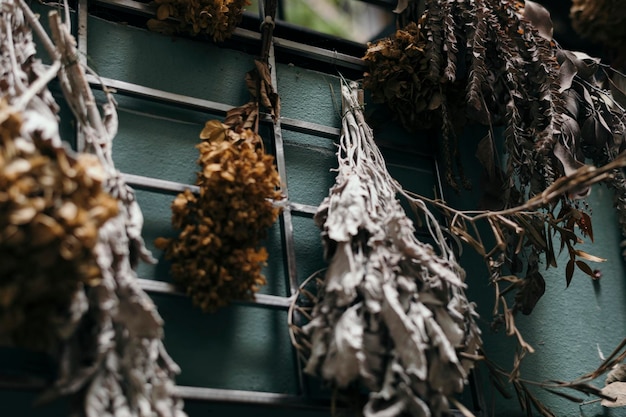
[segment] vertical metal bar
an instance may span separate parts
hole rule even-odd
[[[284,209],[281,218],[281,223],[282,235],[284,242],[284,250],[286,265],[289,290],[289,295],[294,295],[298,289],[298,285],[293,232],[292,213],[288,204]],[[280,118],[274,120],[273,129],[277,168],[280,176],[282,187],[282,192],[287,200],[289,199],[287,181],[287,177],[282,132]],[[271,69],[271,80],[275,90],[278,92],[276,70],[276,64],[273,43],[269,47],[269,57],[268,61]]]
[[[87,32],[88,10],[88,0],[78,0],[77,11],[78,28],[77,29],[77,38],[78,60],[81,65],[86,66],[87,64]],[[86,144],[85,138],[79,125],[77,123],[76,132],[76,147],[79,152],[84,152]]]
[[[292,214],[290,205],[286,205],[280,217],[281,237],[283,249],[284,263],[287,276],[287,281],[289,296],[294,296],[297,292],[299,287],[297,273],[294,236]],[[280,117],[277,117],[273,125],[273,132],[277,169],[280,175],[282,191],[285,199],[289,200],[286,165]],[[272,37],[269,47],[268,62],[271,72],[271,81],[276,93],[278,93],[277,70],[275,55],[274,42]],[[298,390],[299,394],[304,394],[305,386],[303,371],[303,365],[294,347],[292,347],[297,374],[298,386]],[[265,19],[266,13],[261,13],[261,18]]]

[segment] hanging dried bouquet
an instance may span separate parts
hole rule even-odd
[[[186,33],[193,36],[201,34],[209,35],[215,41],[223,41],[229,37],[241,21],[245,7],[251,3],[247,0],[155,0],[157,6],[156,19],[150,19],[147,23],[148,28],[154,31],[168,34],[179,33]]]
[[[371,89],[373,97],[401,111],[400,120],[409,130],[440,125],[447,180],[454,188],[460,183],[453,167],[458,169],[461,182],[465,182],[459,157],[459,138],[465,123],[478,123],[488,125],[488,133],[478,146],[477,157],[484,166],[491,198],[487,208],[494,209],[515,207],[542,193],[559,179],[582,167],[585,158],[590,158],[598,165],[611,163],[623,149],[624,111],[612,92],[619,92],[611,79],[617,77],[597,60],[583,54],[561,49],[552,38],[552,29],[548,12],[534,2],[430,0],[421,3],[424,12],[412,17],[417,2],[406,4],[402,17],[410,22],[392,37],[370,45],[365,59],[370,68],[365,77],[365,86]],[[517,225],[528,232],[521,242],[507,225],[496,226],[494,232],[498,241],[502,243],[502,264],[490,253],[488,264],[504,266],[515,273],[521,272],[519,250],[530,245],[531,255],[525,259],[527,275],[540,280],[535,286],[521,280],[518,285],[521,289],[534,287],[533,294],[520,295],[519,300],[527,297],[526,307],[518,306],[523,312],[530,312],[534,303],[543,293],[537,265],[543,255],[546,265],[556,265],[555,254],[544,214]],[[582,187],[574,193],[561,197],[547,208],[550,213],[548,224],[563,223],[568,233],[553,229],[570,251],[570,265],[577,266],[593,277],[592,269],[577,260],[575,225],[579,226],[582,233],[593,239],[590,212],[575,200],[586,196],[590,189]],[[621,171],[617,170],[606,180],[615,190],[622,228],[626,223],[626,188]],[[492,130],[495,126],[504,126],[503,143],[506,160],[503,164],[497,150],[501,148]],[[568,268],[568,284],[574,268]],[[470,241],[470,234],[466,233],[463,238]],[[586,260],[599,258],[583,255]]]
[[[365,122],[355,88],[344,84],[341,89],[345,109],[338,155],[339,165],[336,183],[317,211],[315,221],[322,231],[325,253],[329,266],[317,295],[308,323],[301,329],[292,325],[299,348],[306,346],[306,372],[322,378],[336,388],[345,389],[356,384],[370,392],[363,414],[367,417],[386,415],[409,415],[420,416],[441,415],[447,411],[450,400],[460,407],[453,396],[462,391],[481,345],[480,332],[475,322],[474,305],[468,301],[464,293],[464,273],[445,239],[440,225],[421,200],[414,200],[429,227],[435,247],[420,241],[415,237],[413,225],[402,208],[395,194],[404,192],[388,173],[383,157],[374,141],[373,132]]]
[[[265,282],[261,269],[269,254],[260,244],[270,226],[276,221],[279,211],[274,202],[280,200],[280,179],[273,162],[274,158],[265,152],[262,140],[241,117],[248,110],[252,112],[244,117],[249,120],[256,120],[259,111],[255,102],[247,107],[230,112],[225,123],[216,120],[208,121],[200,134],[201,143],[197,145],[200,155],[198,161],[200,168],[196,183],[201,191],[195,196],[189,189],[178,195],[172,204],[172,225],[180,232],[178,237],[171,239],[159,238],[156,243],[158,247],[165,250],[165,255],[172,263],[172,275],[175,281],[184,288],[191,297],[194,303],[206,311],[212,311],[235,300],[250,300]]]

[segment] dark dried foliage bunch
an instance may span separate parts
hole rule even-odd
[[[3,103],[0,115],[0,341],[28,348],[45,350],[55,345],[58,340],[68,338],[67,325],[71,301],[84,286],[91,286],[100,281],[100,271],[93,252],[99,229],[106,221],[117,213],[117,201],[103,191],[104,172],[95,156],[85,154],[72,157],[65,148],[55,145],[35,132],[35,137],[24,137],[20,132],[23,126],[21,115]]]
[[[225,124],[215,120],[207,122],[200,135],[202,142],[196,146],[200,153],[198,161],[200,168],[196,184],[201,188],[198,196],[187,190],[177,196],[172,205],[172,225],[181,233],[174,239],[159,238],[156,245],[165,251],[166,258],[172,261],[171,271],[175,281],[185,289],[195,304],[205,311],[212,311],[235,300],[253,299],[260,286],[267,282],[260,271],[268,256],[266,249],[259,246],[268,229],[277,219],[279,208],[272,202],[281,199],[280,179],[274,164],[274,157],[265,152],[261,137],[248,126],[243,126],[231,120],[241,120],[240,108],[230,112]]]
[[[406,128],[413,131],[430,127],[434,124],[441,127],[448,182],[456,188],[458,183],[451,169],[458,159],[458,135],[465,123],[474,122],[488,125],[505,124],[509,154],[509,171],[516,171],[523,186],[531,187],[533,194],[545,189],[546,181],[537,184],[529,179],[543,177],[549,181],[555,178],[554,158],[550,154],[556,114],[559,103],[555,94],[558,78],[558,64],[554,55],[554,44],[547,35],[538,31],[524,16],[525,7],[534,13],[538,8],[533,2],[490,0],[468,1],[446,0],[425,0],[412,2],[403,12],[401,21],[409,22],[406,27],[401,27],[393,37],[370,45],[365,58],[370,70],[365,74],[364,86],[371,90],[375,100],[384,102],[403,113],[400,119]],[[540,158],[526,158],[528,149],[537,149]],[[514,205],[522,200],[513,196],[504,195]],[[415,12],[424,8],[423,13]]]
[[[608,70],[595,59],[583,54],[562,49],[552,38],[552,27],[548,12],[534,2],[484,0],[471,2],[452,0],[429,0],[404,4],[400,21],[411,21],[393,37],[369,46],[366,58],[371,68],[365,78],[365,85],[372,89],[373,96],[394,106],[410,107],[418,114],[411,120],[419,122],[409,128],[417,129],[425,118],[438,121],[441,127],[448,182],[455,187],[458,183],[452,168],[458,157],[458,136],[467,122],[489,125],[488,134],[479,145],[477,155],[485,169],[486,182],[484,204],[487,209],[506,209],[525,204],[529,198],[540,195],[560,178],[572,174],[589,157],[597,166],[611,163],[623,149],[624,125],[624,77]],[[484,255],[495,280],[505,270],[528,277],[515,282],[513,287],[520,290],[514,309],[529,313],[543,293],[544,283],[538,267],[543,258],[547,266],[556,266],[556,252],[551,241],[554,235],[561,239],[561,250],[567,247],[570,257],[566,271],[568,285],[575,266],[596,279],[593,269],[584,262],[602,260],[573,248],[586,236],[593,239],[590,213],[586,206],[576,201],[588,194],[590,188],[582,187],[551,202],[539,212],[507,216],[508,223],[496,218],[489,222],[498,245],[495,251],[485,251],[481,239],[465,224],[452,223],[452,229]],[[626,186],[621,170],[615,170],[606,181],[614,188],[622,226],[626,225]],[[503,144],[496,143],[493,126],[504,126]],[[502,147],[507,155],[505,166],[500,162],[497,149]],[[451,107],[463,105],[465,111],[451,112]],[[526,256],[521,256],[521,248],[529,248]]]
[[[594,240],[590,209],[581,199],[589,194],[591,184],[602,181],[614,189],[622,230],[626,232],[626,184],[623,174],[625,77],[585,54],[562,49],[552,37],[552,26],[548,12],[533,1],[489,0],[424,0],[411,2],[401,1],[399,5],[401,27],[394,36],[370,45],[365,58],[369,65],[364,85],[371,89],[373,97],[402,112],[399,118],[408,130],[440,126],[447,181],[454,187],[464,180],[459,160],[459,137],[465,124],[474,123],[487,125],[488,133],[478,146],[477,156],[484,167],[485,184],[484,212],[461,212],[436,201],[430,201],[450,218],[450,231],[472,247],[485,258],[495,290],[494,326],[504,326],[508,335],[517,337],[521,348],[512,371],[508,375],[521,397],[526,397],[541,413],[545,411],[519,379],[519,364],[525,353],[534,351],[516,328],[514,317],[517,312],[529,314],[546,289],[541,267],[555,267],[558,252],[568,250],[565,279],[568,286],[576,268],[597,280],[599,275],[588,262],[600,262],[604,260],[575,247],[586,238]],[[481,223],[487,226],[495,246],[487,248],[479,227]],[[493,131],[498,125],[503,129],[502,144]],[[500,148],[507,154],[503,163],[499,156]],[[587,386],[570,385],[572,389],[586,390]],[[599,168],[582,164],[589,159]]]
[[[185,33],[195,36],[201,34],[209,35],[214,41],[223,41],[229,37],[241,21],[245,7],[250,4],[248,0],[154,0],[158,6],[156,15],[157,19],[149,19],[148,28],[154,31],[170,34],[177,33]]]

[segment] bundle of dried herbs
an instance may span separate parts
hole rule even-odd
[[[158,6],[156,14],[157,19],[150,19],[147,23],[149,29],[154,31],[168,34],[179,33],[186,33],[194,36],[201,34],[209,35],[215,41],[223,41],[229,37],[241,21],[245,7],[251,3],[247,0],[155,0]]]
[[[71,259],[70,253],[89,261],[79,272],[88,277],[87,285],[79,286],[66,309],[65,324],[60,320],[53,326],[66,328],[62,339],[49,348],[59,363],[57,378],[41,400],[72,394],[75,415],[88,417],[100,415],[148,417],[153,415],[183,417],[182,403],[174,394],[173,376],[178,370],[163,348],[162,321],[149,297],[140,289],[133,268],[139,259],[152,260],[141,239],[142,216],[133,192],[113,166],[110,141],[116,132],[117,122],[113,98],[107,93],[108,101],[101,115],[85,77],[84,68],[76,61],[77,51],[69,27],[62,23],[56,11],[50,13],[51,40],[23,0],[9,0],[2,3],[2,28],[11,28],[12,34],[27,33],[28,45],[10,42],[20,38],[8,35],[1,44],[9,50],[11,78],[6,79],[9,102],[13,109],[23,109],[20,137],[10,142],[19,124],[12,112],[3,107],[3,156],[11,156],[5,161],[14,167],[12,177],[24,180],[20,187],[22,195],[11,192],[12,212],[16,203],[23,204],[28,199],[55,199],[51,205],[35,202],[36,211],[31,219],[19,227],[25,231],[32,227],[42,229],[29,245],[34,246],[33,255],[37,256],[36,239],[58,233],[73,234],[55,248],[52,242],[41,261],[44,265],[51,260]],[[78,122],[79,135],[83,137],[90,153],[73,158],[60,151],[58,124],[47,83],[57,75],[63,93]],[[37,34],[53,62],[48,71],[39,72],[31,30]],[[60,283],[58,273],[72,273],[66,268],[37,276],[37,291],[45,291]],[[12,270],[8,279],[24,277],[22,270]],[[34,269],[32,263],[21,262],[19,268]],[[32,134],[32,142],[23,141],[26,132]],[[61,319],[58,311],[49,311],[51,317]],[[26,57],[21,65],[16,65],[18,56]],[[19,73],[20,67],[32,72]],[[39,179],[38,188],[30,183]],[[29,179],[27,171],[35,172]]]
[[[374,141],[372,131],[366,123],[354,88],[342,85],[342,94],[345,110],[338,154],[339,165],[336,182],[316,213],[315,220],[322,231],[326,257],[330,263],[310,321],[303,329],[311,348],[305,372],[319,376],[339,389],[358,384],[371,392],[363,411],[364,416],[397,415],[411,415],[420,416],[439,415],[447,410],[452,396],[462,390],[481,343],[473,304],[468,301],[464,293],[464,273],[444,238],[440,226],[422,201],[420,207],[437,249],[415,238],[413,225],[402,208],[395,194],[403,191],[388,173],[382,156]]]
[[[201,143],[197,145],[200,155],[198,161],[199,168],[196,184],[200,189],[199,195],[195,195],[189,190],[179,194],[172,204],[172,225],[180,232],[178,237],[171,239],[159,238],[155,245],[165,251],[165,257],[172,261],[171,271],[175,282],[184,288],[194,303],[205,311],[212,311],[228,304],[233,300],[250,300],[266,281],[260,270],[269,256],[264,247],[259,247],[261,240],[266,236],[268,228],[276,221],[280,209],[272,202],[281,199],[279,188],[280,180],[273,162],[273,156],[265,153],[261,137],[248,126],[232,126],[214,120],[207,122],[200,135]],[[226,122],[240,117],[236,108],[227,118]]]
[[[392,37],[370,46],[365,59],[370,65],[370,72],[366,74],[365,85],[373,90],[373,96],[404,112],[400,119],[411,128],[428,127],[434,123],[441,126],[447,180],[453,187],[458,184],[452,169],[455,159],[460,174],[458,135],[466,122],[478,122],[489,126],[488,134],[479,145],[476,155],[485,168],[487,209],[509,208],[525,204],[531,197],[540,195],[560,178],[571,174],[583,165],[581,161],[590,158],[599,166],[610,163],[622,152],[624,140],[624,77],[585,54],[563,50],[552,38],[552,28],[548,12],[534,2],[430,0],[400,3],[402,21],[414,19],[416,10],[421,10],[417,22],[411,22]],[[528,314],[543,293],[543,279],[538,271],[540,262],[550,266],[557,266],[551,235],[561,237],[561,248],[566,246],[570,254],[566,276],[568,285],[576,266],[594,278],[596,273],[583,260],[600,260],[592,255],[579,258],[573,245],[580,241],[573,226],[592,239],[591,214],[585,205],[576,201],[588,195],[589,189],[582,187],[543,208],[544,212],[525,220],[513,219],[515,227],[500,225],[493,229],[502,252],[482,251],[495,280],[505,270],[524,275],[529,279],[516,281],[519,291],[516,307]],[[621,171],[617,170],[605,179],[615,190],[622,229],[626,224],[626,185]],[[507,155],[505,167],[500,161],[498,141],[493,132],[495,125],[505,125],[503,149]],[[483,245],[464,233],[463,237],[478,249]],[[529,252],[523,259],[519,255],[521,248],[528,248]],[[517,230],[524,230],[527,234],[521,240]],[[455,111],[462,105],[465,111]]]

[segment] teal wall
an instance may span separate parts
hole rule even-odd
[[[609,191],[597,186],[591,196],[596,242],[588,251],[610,259],[601,268],[604,275],[597,285],[577,271],[570,287],[566,290],[563,269],[546,272],[547,290],[532,316],[518,319],[521,329],[538,351],[526,361],[523,374],[532,379],[572,379],[599,365],[598,347],[607,355],[626,333],[626,286],[619,246],[619,237]],[[286,312],[242,305],[231,306],[213,314],[203,314],[185,298],[151,294],[165,322],[165,345],[183,370],[177,381],[180,385],[298,394],[296,361],[288,337]],[[101,76],[236,106],[249,100],[243,82],[245,72],[252,68],[253,51],[249,54],[217,47],[211,44],[162,36],[128,26],[115,24],[91,17],[88,26],[88,62]],[[192,184],[195,179],[198,133],[206,120],[220,116],[151,103],[145,100],[119,96],[120,131],[114,142],[114,156],[118,168],[124,172]],[[316,205],[325,197],[334,180],[335,146],[332,140],[283,130],[289,195],[292,202]],[[279,63],[276,68],[283,116],[333,127],[339,127],[339,85],[337,77]],[[168,264],[152,243],[155,237],[173,235],[170,225],[170,205],[173,195],[138,190],[137,197],[145,215],[144,238],[159,261],[157,265],[141,265],[138,271],[140,278],[170,281]],[[482,262],[466,250],[463,261],[468,273],[471,297],[479,303],[487,353],[504,366],[509,364],[512,341],[501,334],[492,334],[488,329],[492,298]],[[432,161],[403,152],[386,150],[391,172],[410,189],[432,197],[435,184]],[[299,282],[324,265],[318,231],[310,217],[293,218],[297,273]],[[40,408],[32,408],[35,392],[0,389],[0,416],[58,416],[67,414],[67,404],[62,401]],[[187,401],[186,409],[190,415],[321,416],[324,412],[225,405]],[[270,256],[264,272],[269,281],[262,293],[286,296],[288,291],[279,227],[275,224],[266,241]],[[488,384],[481,386],[497,417],[522,416],[516,400],[493,399]],[[407,147],[425,148],[423,139],[408,138],[397,129],[389,128],[377,133],[378,138]],[[579,416],[579,406],[538,392],[540,397],[563,417]],[[482,133],[469,132],[464,140],[466,168],[471,175],[478,172],[473,150]],[[457,207],[471,208],[477,199],[477,192],[465,192],[458,195],[448,191],[447,200]],[[598,404],[582,407],[583,416],[624,415],[619,413],[604,413]],[[270,137],[267,125],[261,132],[266,140]]]

